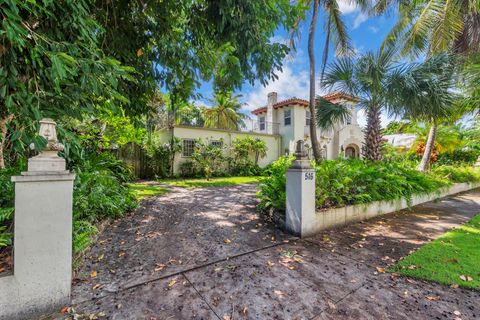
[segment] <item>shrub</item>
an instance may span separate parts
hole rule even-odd
[[[291,164],[294,159],[293,155],[281,157],[270,165],[266,172],[266,176],[260,180],[260,190],[258,194],[260,201],[259,208],[264,211],[271,209],[275,210],[284,211],[286,199],[286,170]]]
[[[175,155],[176,154],[181,151],[182,146],[180,138],[174,137],[172,141],[166,142],[161,141],[159,136],[154,135],[150,141],[143,146],[148,157],[148,165],[152,170],[154,175],[158,178],[164,178],[170,176],[172,173],[172,167]]]
[[[436,163],[438,165],[443,165],[464,164],[469,164],[471,165],[475,163],[479,154],[478,150],[470,149],[459,149],[451,151],[443,152],[438,155],[438,159]]]
[[[215,171],[220,169],[224,159],[223,152],[222,148],[209,142],[210,141],[204,142],[199,138],[195,143],[194,150],[192,155],[192,159],[196,167],[200,169],[202,175],[208,180],[213,175]]]
[[[459,183],[470,182],[480,182],[480,170],[476,168],[472,167],[468,167],[464,166],[465,167],[447,166],[440,166],[433,169],[432,173],[438,176],[443,179],[447,179],[453,182]]]
[[[449,181],[435,175],[421,173],[407,163],[383,162],[366,162],[362,160],[355,160],[337,159],[339,160],[323,161],[316,167],[316,208],[323,208],[336,207],[382,200],[392,200],[402,198],[410,200],[413,194],[436,192],[439,188],[449,185]],[[285,172],[292,162],[292,157],[283,157],[272,164],[269,169],[269,175],[261,180],[259,196],[260,200],[260,209],[266,210],[271,209],[283,211],[285,207]]]

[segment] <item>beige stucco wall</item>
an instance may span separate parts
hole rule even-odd
[[[162,131],[162,136],[171,137],[172,132],[175,137],[182,139],[191,139],[214,140],[223,140],[226,155],[231,155],[231,146],[233,141],[237,138],[242,138],[249,137],[261,139],[266,143],[268,149],[266,157],[259,159],[259,166],[263,167],[278,159],[281,154],[281,142],[282,140],[280,135],[271,135],[249,132],[242,132],[226,130],[197,127],[177,126],[168,131]],[[185,157],[180,153],[175,156],[174,167],[174,173],[178,173],[180,165],[182,162],[192,159],[189,157]]]
[[[343,156],[345,148],[349,145],[353,145],[356,150],[360,151],[364,140],[363,134],[361,129],[358,125],[355,103],[341,99],[333,101],[334,103],[341,102],[347,104],[351,109],[351,124],[339,123],[335,125],[333,129],[327,132],[317,129],[317,136],[322,147],[326,146],[326,155],[327,159],[336,159],[341,153]],[[292,154],[295,149],[295,143],[299,140],[305,140],[308,145],[311,146],[310,132],[309,126],[306,125],[306,115],[307,107],[298,105],[290,105],[273,110],[273,119],[279,123],[279,133],[282,137],[282,142],[281,153],[284,154],[287,150]],[[288,126],[284,126],[284,112],[291,109],[292,124]]]

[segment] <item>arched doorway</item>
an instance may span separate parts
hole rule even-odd
[[[345,148],[345,157],[348,159],[354,159],[359,157],[359,155],[358,148],[354,145],[350,145]]]

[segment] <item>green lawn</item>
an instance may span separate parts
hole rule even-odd
[[[156,185],[152,185],[141,183],[130,183],[128,185],[130,189],[136,198],[141,201],[142,200],[148,197],[155,196],[159,196],[169,192],[169,190],[163,187]]]
[[[457,285],[468,288],[480,290],[480,215],[477,215],[465,224],[444,234],[444,235],[421,248],[417,251],[407,257],[388,271],[400,273],[402,275],[420,279],[429,280],[448,285]]]
[[[219,178],[211,178],[210,180],[202,179],[167,179],[158,181],[159,183],[177,187],[194,188],[198,187],[227,186],[239,184],[255,183],[258,182],[260,177],[221,177]]]

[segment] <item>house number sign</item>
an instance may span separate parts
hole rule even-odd
[[[312,172],[305,172],[304,180],[306,181],[309,180],[313,180],[314,177],[314,173]]]

